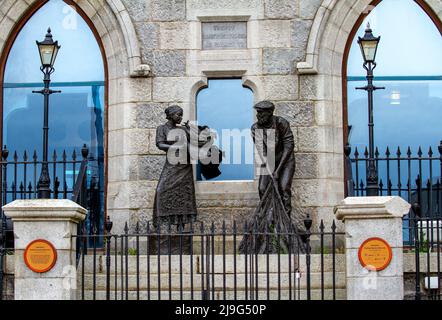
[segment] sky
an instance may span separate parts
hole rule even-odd
[[[45,37],[48,26],[52,29],[53,39],[58,41],[61,46],[55,65],[56,71],[51,77],[54,82],[75,81],[104,81],[104,70],[101,53],[95,37],[87,24],[75,10],[61,0],[51,0],[35,13],[20,32],[11,50],[6,69],[5,82],[41,82],[42,74],[39,68],[41,64],[36,41],[42,41]]]
[[[367,22],[370,22],[374,36],[381,36],[376,60],[379,64],[375,70],[375,76],[392,75],[442,75],[442,64],[441,60],[442,46],[441,36],[435,25],[424,11],[412,0],[383,0],[367,17],[358,31],[351,48],[348,63],[348,76],[354,76],[365,75],[365,71],[362,67],[363,61],[357,40],[358,36],[363,37]]]

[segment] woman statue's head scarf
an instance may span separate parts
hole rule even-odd
[[[165,111],[166,115],[166,118],[169,120],[172,115],[177,113],[179,112],[183,112],[183,110],[180,106],[176,105],[172,105],[172,106],[167,107]]]

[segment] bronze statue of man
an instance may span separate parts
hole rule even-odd
[[[259,179],[259,194],[260,200],[253,214],[248,220],[246,233],[240,243],[239,252],[244,253],[250,252],[259,253],[281,253],[294,252],[301,253],[305,252],[298,223],[294,223],[291,214],[291,186],[295,168],[294,145],[294,137],[288,121],[281,117],[273,115],[276,106],[271,101],[262,101],[255,105],[258,121],[252,125],[251,131],[256,150],[255,157]],[[268,241],[268,236],[278,234],[278,242]]]
[[[251,130],[253,139],[255,144],[261,144],[262,148],[257,148],[261,160],[267,161],[273,155],[275,164],[271,166],[262,164],[262,168],[259,180],[259,191],[260,199],[262,200],[264,193],[267,189],[269,183],[273,183],[272,178],[276,182],[286,212],[290,217],[291,209],[291,189],[292,181],[295,170],[294,143],[294,137],[288,121],[282,117],[274,115],[275,105],[269,101],[262,101],[254,105],[257,115],[257,122],[252,125]]]

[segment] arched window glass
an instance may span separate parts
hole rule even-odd
[[[362,55],[357,42],[358,36],[363,36],[368,21],[375,36],[381,36],[376,59],[377,66],[374,71],[374,85],[386,89],[374,91],[374,144],[379,150],[377,165],[380,195],[399,195],[411,203],[421,200],[422,213],[430,215],[440,212],[440,205],[435,205],[440,194],[439,182],[440,172],[436,163],[427,159],[430,154],[430,146],[437,155],[439,143],[442,139],[442,127],[439,122],[442,117],[442,45],[441,34],[426,12],[414,0],[383,0],[365,19],[353,40],[347,66],[348,110],[349,142],[354,152],[358,147],[359,161],[353,154],[352,177],[357,195],[365,195],[366,171],[365,149],[369,145],[368,106],[367,92],[355,88],[363,87],[367,84]],[[410,241],[410,223],[404,219],[404,241]],[[422,151],[423,161],[418,160],[420,146]],[[419,190],[419,180],[424,188]],[[406,160],[409,155],[411,160]]]
[[[53,94],[50,98],[49,125],[49,140],[50,150],[73,152],[73,148],[80,148],[85,142],[95,154],[103,154],[103,148],[104,68],[100,49],[94,36],[88,25],[74,9],[60,0],[52,0],[35,13],[22,29],[12,47],[7,61],[4,78],[3,107],[3,144],[7,145],[8,149],[16,151],[20,154],[25,151],[31,152],[35,149],[39,154],[42,149],[43,101],[42,95],[32,93],[32,91],[41,89],[43,76],[40,70],[40,60],[35,40],[42,41],[50,25],[54,39],[59,41],[61,48],[55,64],[55,71],[51,77],[52,82],[51,89],[62,90],[62,94]]]
[[[383,0],[367,17],[359,29],[351,47],[347,68],[348,84],[348,124],[351,128],[349,142],[352,147],[365,148],[368,144],[368,119],[367,92],[355,89],[366,84],[366,73],[362,66],[363,61],[357,40],[357,36],[363,36],[366,25],[369,21],[375,36],[381,36],[376,60],[377,66],[375,70],[375,85],[386,87],[386,90],[376,91],[374,95],[374,105],[375,145],[385,151],[386,147],[406,149],[409,145],[415,153],[419,145],[426,151],[430,146],[435,150],[442,139],[442,127],[439,122],[442,117],[442,64],[440,60],[442,53],[442,41],[440,33],[427,14],[412,0]]]
[[[253,161],[253,142],[251,136],[250,129],[253,122],[253,93],[250,89],[243,86],[241,79],[212,79],[208,81],[208,87],[199,92],[196,99],[197,119],[199,125],[206,125],[217,132],[217,138],[215,144],[221,148],[225,153],[225,157],[220,167],[221,175],[213,180],[254,180]],[[203,180],[198,170],[197,171],[197,180]]]
[[[105,74],[102,54],[98,43],[87,23],[75,9],[61,0],[50,0],[36,12],[32,16],[20,31],[13,44],[6,62],[3,86],[3,116],[2,139],[11,156],[17,151],[18,160],[23,161],[25,152],[30,162],[35,149],[38,157],[38,161],[42,161],[43,113],[43,96],[31,92],[43,89],[43,75],[39,68],[41,64],[36,41],[43,41],[49,26],[55,39],[61,47],[54,66],[56,71],[51,75],[51,89],[63,92],[50,95],[49,110],[49,161],[53,160],[55,151],[58,161],[63,161],[63,154],[65,150],[67,161],[71,160],[75,149],[78,160],[82,160],[80,150],[84,144],[88,145],[90,158],[88,176],[90,182],[94,177],[101,194],[99,205],[103,216],[104,190],[104,140]],[[71,196],[75,178],[79,172],[79,165],[75,168],[69,165],[65,167],[58,165],[54,174],[50,163],[51,177],[51,190],[54,190],[54,176],[60,183],[59,193],[63,194],[65,184],[69,192],[67,197]],[[21,171],[15,176],[8,171],[9,180],[14,176],[17,192],[19,185],[25,181],[26,191],[29,182],[35,191],[35,181]],[[40,168],[36,169],[38,180]],[[9,193],[7,202],[12,200]]]

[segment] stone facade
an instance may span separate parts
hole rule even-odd
[[[164,121],[164,108],[174,102],[185,109],[184,120],[195,119],[195,97],[198,90],[206,85],[209,77],[239,76],[253,90],[255,102],[267,98],[277,103],[277,112],[289,119],[295,136],[297,167],[293,185],[293,206],[296,214],[303,215],[311,212],[315,226],[321,218],[328,224],[333,218],[333,207],[344,198],[343,157],[342,74],[343,54],[351,31],[360,15],[369,12],[371,0],[72,0],[90,20],[103,44],[108,73],[107,136],[107,211],[114,223],[114,232],[120,232],[125,222],[146,221],[150,219],[156,182],[165,156],[156,149],[154,142],[155,127]],[[257,201],[256,181],[234,182],[196,182],[199,211],[202,218],[208,222],[229,219],[243,220],[253,209]],[[247,49],[229,50],[201,50],[201,22],[220,21],[247,21]],[[0,52],[2,52],[24,14],[39,0],[5,0],[0,2]],[[427,5],[442,18],[442,0],[426,0]]]

